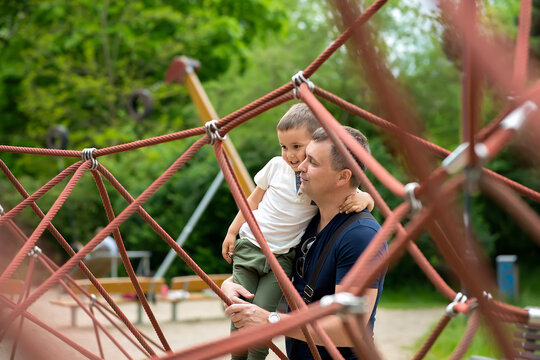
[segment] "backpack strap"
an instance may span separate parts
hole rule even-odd
[[[366,211],[361,212],[352,214],[335,230],[330,239],[326,244],[321,254],[318,259],[314,270],[309,279],[307,284],[304,288],[304,294],[303,298],[306,304],[311,304],[314,293],[314,289],[319,276],[325,261],[338,238],[345,229],[358,220],[363,219],[371,219],[375,220],[371,213]]]

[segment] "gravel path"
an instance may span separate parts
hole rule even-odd
[[[226,336],[229,331],[229,321],[224,317],[221,303],[216,300],[186,302],[179,305],[179,321],[171,322],[171,306],[166,303],[153,304],[153,309],[171,347],[176,350],[208,342]],[[376,344],[384,359],[398,360],[410,358],[416,349],[411,348],[415,341],[427,332],[430,326],[440,318],[444,309],[429,309],[399,310],[379,309],[375,331]],[[37,315],[48,324],[96,354],[99,352],[91,321],[80,309],[78,312],[78,327],[70,327],[69,309],[47,304],[49,300],[59,295],[49,295],[39,304],[31,308],[31,312]],[[44,359],[86,359],[72,348],[65,349],[62,342],[50,336],[43,336],[43,331],[27,323],[25,329],[42,354]],[[144,355],[111,325],[107,327],[122,344],[134,359],[145,359]],[[122,359],[126,357],[102,334],[101,339],[105,354],[105,359]],[[123,304],[121,309],[133,322],[136,318],[136,308],[134,304]],[[10,342],[3,340],[0,344],[0,359],[8,358],[11,350]],[[150,324],[146,321],[138,327],[146,334],[152,334],[152,338],[157,339]],[[273,340],[279,347],[284,349],[283,336]],[[272,352],[267,359],[279,359]]]

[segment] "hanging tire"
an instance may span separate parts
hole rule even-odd
[[[154,103],[149,91],[145,89],[137,89],[130,94],[128,101],[128,110],[130,115],[137,120],[141,121],[142,120],[150,115],[153,109]]]
[[[67,128],[63,125],[53,125],[50,129],[46,136],[46,144],[47,148],[54,149],[58,149],[65,150],[67,147],[69,139],[69,132]]]

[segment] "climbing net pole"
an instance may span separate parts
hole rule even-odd
[[[16,303],[0,294],[0,302],[7,311],[0,324],[0,340],[15,332],[12,354],[16,353],[24,319],[32,321],[91,360],[104,357],[99,331],[105,334],[127,358],[131,358],[94,315],[94,309],[121,320],[130,332],[121,332],[133,341],[145,356],[164,359],[208,359],[266,344],[282,358],[287,358],[270,340],[294,328],[302,328],[315,358],[319,358],[311,333],[316,333],[335,360],[342,356],[317,321],[329,315],[342,314],[343,325],[359,357],[374,359],[380,358],[359,320],[359,297],[381,270],[400,257],[403,249],[407,250],[437,289],[451,301],[440,323],[414,358],[422,359],[453,316],[460,313],[470,316],[466,332],[451,358],[461,358],[470,344],[481,318],[487,324],[505,357],[514,359],[516,354],[504,323],[528,324],[538,313],[499,302],[486,295],[494,287],[483,253],[464,241],[456,224],[460,225],[453,201],[471,179],[471,172],[480,173],[477,183],[487,195],[506,205],[510,213],[540,245],[539,216],[514,192],[540,203],[539,193],[482,167],[513,140],[520,130],[538,122],[538,105],[540,101],[540,81],[526,87],[528,38],[532,2],[523,0],[512,74],[507,74],[505,64],[491,60],[504,58],[505,48],[488,43],[482,35],[474,1],[456,10],[451,1],[442,2],[443,15],[456,28],[464,42],[466,75],[464,79],[464,145],[452,153],[421,138],[415,128],[416,116],[384,64],[378,58],[364,25],[387,1],[377,0],[361,15],[345,1],[336,1],[336,8],[347,28],[318,58],[288,83],[210,125],[101,149],[67,150],[45,149],[0,145],[0,152],[82,158],[61,172],[33,194],[28,194],[4,162],[0,160],[0,168],[24,200],[0,217],[0,228],[8,229],[22,245],[0,275],[0,292],[10,284],[14,275],[28,259],[25,281]],[[291,316],[277,323],[239,330],[226,338],[180,350],[171,349],[146,299],[128,258],[119,228],[135,211],[228,306],[231,302],[219,288],[143,207],[144,203],[202,147],[211,143],[232,194],[268,260],[292,310]],[[380,230],[342,282],[344,291],[306,306],[272,254],[250,210],[238,180],[224,151],[222,141],[233,128],[296,96],[307,104],[363,186],[373,197],[385,219]],[[78,303],[92,320],[99,351],[98,356],[33,316],[27,309],[55,285],[60,284],[77,301],[77,297],[67,284],[75,284],[68,274],[77,265],[103,296],[110,309],[81,288],[82,293],[92,300],[90,304]],[[308,78],[336,51],[348,41],[362,52],[358,63],[369,70],[367,80],[385,106],[388,120],[368,112],[314,85]],[[125,267],[160,343],[153,342],[132,324],[82,261],[109,233],[114,235]],[[198,136],[193,144],[139,196],[134,198],[99,161],[99,157]],[[79,181],[89,170],[94,180],[109,223],[78,252],[73,251],[52,222]],[[318,99],[330,101],[341,108],[394,134],[418,183],[402,184],[348,135]],[[443,256],[467,287],[469,295],[458,294],[442,280],[414,243],[423,232],[428,232]],[[508,106],[484,128],[479,128],[479,69],[501,94],[513,96]],[[43,254],[37,256],[36,243],[47,228],[71,258],[59,267]],[[378,180],[404,202],[392,211],[353,159],[349,151],[367,165]],[[26,207],[31,207],[41,221],[28,238],[12,220]],[[45,214],[35,202],[50,190],[69,178],[58,199]],[[118,215],[114,213],[103,178],[129,203]],[[31,285],[37,263],[49,271],[50,276],[32,292]],[[377,258],[378,247],[393,236],[388,252],[381,258]],[[445,159],[440,165],[423,150]],[[408,215],[411,219],[405,226],[401,223]],[[110,316],[106,315],[109,322],[120,328]]]

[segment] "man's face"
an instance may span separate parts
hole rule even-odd
[[[298,168],[301,173],[301,182],[300,190],[305,193],[314,200],[320,197],[333,192],[336,186],[338,171],[332,169],[331,155],[331,143],[328,141],[317,142],[311,141],[306,148],[306,159],[302,162]]]

